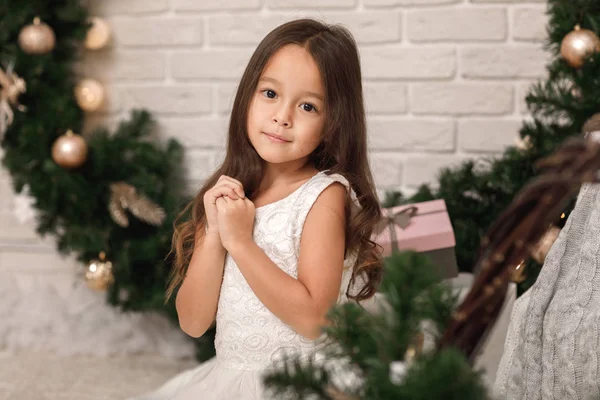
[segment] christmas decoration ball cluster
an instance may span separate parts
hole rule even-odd
[[[155,226],[161,225],[166,217],[164,209],[155,204],[142,194],[137,192],[135,187],[124,182],[110,184],[112,193],[108,210],[114,222],[122,228],[127,228],[129,223],[125,210],[129,211],[140,220]],[[74,173],[76,169],[83,166],[88,158],[88,145],[83,136],[67,128],[64,134],[60,135],[51,146],[51,156],[53,161],[61,167]],[[57,38],[53,29],[39,18],[35,17],[32,23],[22,28],[19,34],[18,43],[24,53],[34,56],[42,56],[50,54],[57,46]],[[76,103],[84,112],[93,112],[99,110],[105,100],[104,86],[94,79],[84,78],[76,84],[73,95]],[[97,259],[91,260],[87,265],[85,280],[90,288],[100,291],[105,291],[114,283],[113,264],[103,250]],[[84,42],[85,49],[98,50],[107,46],[111,38],[110,26],[101,18],[93,17],[88,20],[89,25]],[[26,91],[25,82],[10,70],[7,75],[0,69],[0,82],[7,101],[21,111],[26,111],[17,101],[18,96]],[[11,114],[9,125],[13,122]]]
[[[85,139],[68,128],[65,134],[57,138],[52,147],[52,159],[60,166],[67,169],[73,169],[81,166],[86,162],[88,151]],[[39,17],[35,17],[33,23],[24,27],[19,34],[19,45],[24,52],[33,55],[43,55],[52,52],[56,44],[56,36],[52,28],[42,21]],[[90,112],[97,111],[105,101],[105,92],[103,87],[97,80],[87,78],[80,81],[75,87],[74,96],[79,107],[85,111]],[[86,32],[85,47],[91,50],[97,50],[105,47],[109,42],[111,35],[109,25],[100,18],[95,17],[90,19],[91,28]]]

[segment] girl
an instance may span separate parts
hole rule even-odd
[[[381,216],[367,157],[367,142],[359,57],[353,36],[344,28],[304,19],[283,24],[267,35],[253,54],[239,84],[231,115],[226,156],[222,165],[206,183],[192,203],[192,220],[176,227],[173,244],[176,260],[167,298],[178,288],[176,304],[181,329],[191,336],[200,338],[216,320],[216,357],[166,383],[159,391],[139,399],[261,399],[268,396],[262,385],[262,374],[284,354],[310,355],[326,342],[320,328],[328,323],[325,315],[335,303],[347,300],[361,301],[373,297],[381,278],[382,265],[379,253],[370,238],[373,227]]]

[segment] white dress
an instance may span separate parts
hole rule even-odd
[[[171,379],[155,392],[129,400],[185,400],[234,399],[249,400],[269,398],[268,393],[262,385],[262,375],[264,371],[275,366],[283,352],[306,356],[315,352],[324,344],[325,336],[313,341],[303,338],[265,307],[253,292],[233,259],[227,254],[225,261],[224,273],[216,318],[215,357],[190,370],[184,372]],[[297,277],[301,233],[309,211],[322,191],[334,182],[340,182],[350,190],[354,204],[358,204],[355,194],[349,187],[348,181],[339,174],[328,175],[321,170],[286,198],[256,209],[253,237],[258,246],[284,271],[290,276]],[[356,258],[352,255],[345,259],[338,303],[347,302],[346,292]]]

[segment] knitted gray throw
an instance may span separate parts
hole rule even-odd
[[[561,233],[549,253],[536,283],[528,292],[516,301],[494,389],[498,399],[541,400],[558,399],[600,399],[600,191],[600,184],[584,184],[578,196],[577,203]]]

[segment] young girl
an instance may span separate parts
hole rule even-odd
[[[191,336],[200,338],[216,320],[216,357],[172,379],[156,392],[138,399],[263,399],[269,395],[262,385],[262,374],[285,354],[310,355],[326,342],[320,328],[327,324],[326,314],[336,302],[366,300],[374,295],[382,273],[381,258],[370,237],[374,224],[380,219],[380,210],[367,158],[367,140],[359,58],[354,38],[345,28],[304,19],[283,24],[267,35],[253,54],[239,84],[231,115],[226,156],[222,165],[199,192],[192,204],[192,220],[176,227],[173,243],[176,261],[167,297],[171,296],[177,287],[176,304],[181,329]]]

